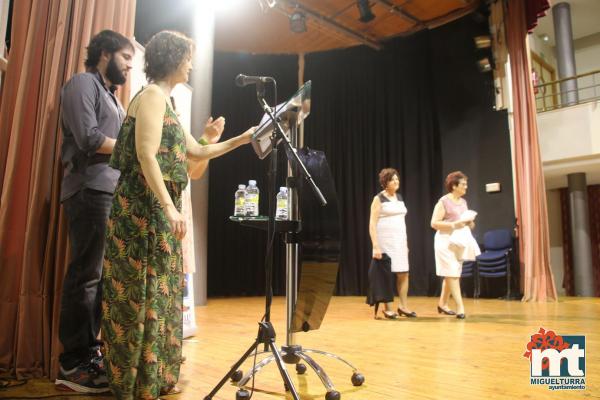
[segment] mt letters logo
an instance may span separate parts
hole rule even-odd
[[[586,386],[585,343],[585,335],[558,335],[553,331],[540,328],[537,334],[532,335],[524,356],[530,360],[530,385],[545,385],[551,390],[585,390]]]

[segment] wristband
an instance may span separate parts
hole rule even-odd
[[[209,144],[205,139],[201,137],[198,141],[199,144],[203,146],[205,146]]]

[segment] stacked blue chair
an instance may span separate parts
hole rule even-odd
[[[508,301],[510,294],[510,282],[511,260],[513,248],[513,240],[511,230],[507,229],[496,229],[485,233],[483,239],[484,252],[476,257],[476,273],[478,282],[477,287],[481,287],[480,278],[497,278],[506,277],[506,298]]]
[[[461,278],[461,283],[463,282],[463,278],[472,278],[473,282],[473,297],[478,299],[479,293],[479,288],[477,284],[477,278],[476,261],[464,261],[462,265]]]

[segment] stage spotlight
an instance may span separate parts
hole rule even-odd
[[[492,71],[493,67],[493,61],[490,59],[492,58],[484,57],[477,61],[477,65],[481,73],[482,72],[483,73]]]
[[[476,49],[477,62],[477,66],[479,70],[483,73],[492,71],[495,67],[495,65],[492,50],[492,37],[488,34],[483,34],[473,38]]]
[[[290,25],[290,30],[295,33],[302,33],[307,31],[306,22],[306,18],[304,14],[299,11],[295,11],[290,15],[289,19]]]
[[[481,36],[476,36],[474,39],[475,45],[477,49],[486,49],[491,47],[491,37],[488,35],[483,35]]]
[[[357,0],[357,5],[359,12],[360,16],[359,21],[364,22],[362,23],[367,23],[374,19],[375,15],[372,13],[370,3],[369,5],[369,0]]]

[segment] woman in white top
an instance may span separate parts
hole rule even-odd
[[[380,183],[383,190],[373,198],[371,207],[369,229],[373,250],[373,258],[381,260],[383,252],[391,258],[391,271],[396,274],[396,284],[399,296],[399,306],[396,314],[392,309],[392,303],[386,303],[384,313],[385,318],[397,318],[399,314],[408,317],[416,317],[416,313],[408,309],[407,300],[409,281],[409,270],[408,251],[405,218],[407,210],[400,194],[397,193],[400,184],[398,172],[392,168],[383,168],[379,174]]]
[[[450,238],[452,232],[465,227],[474,228],[473,219],[467,220],[460,216],[468,210],[467,203],[463,197],[467,190],[467,176],[459,171],[449,173],[444,183],[449,193],[439,199],[434,209],[431,221],[431,227],[436,230],[434,244],[436,267],[436,274],[444,278],[442,286],[442,290],[437,309],[439,314],[454,315],[459,319],[465,319],[464,306],[461,294],[460,281],[462,266],[462,259],[453,247]],[[449,310],[448,305],[450,293],[454,299],[457,307],[457,312]]]

